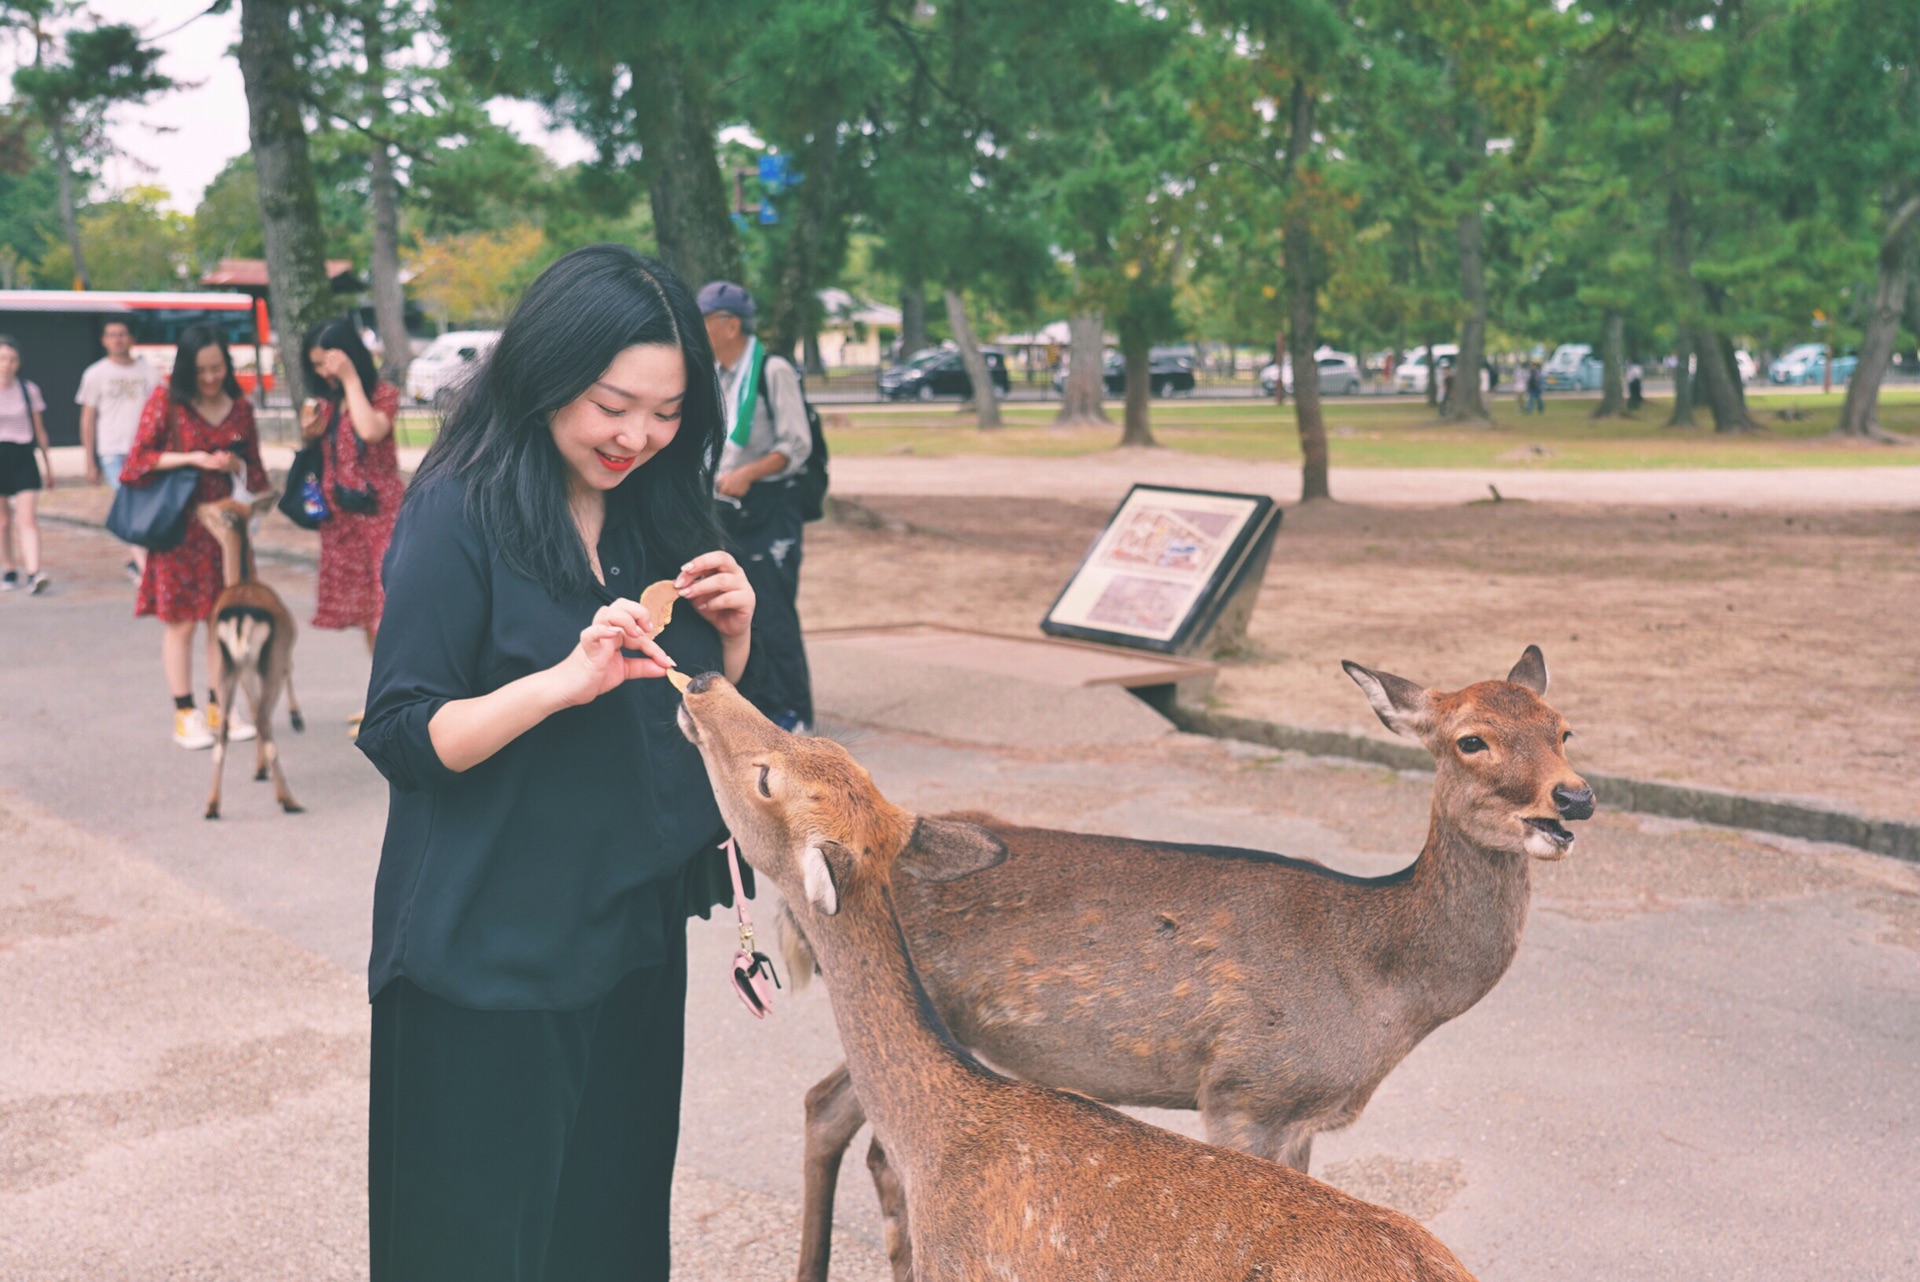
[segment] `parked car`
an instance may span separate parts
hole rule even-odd
[[[973,389],[959,351],[954,348],[925,349],[903,363],[880,371],[877,376],[877,387],[882,398],[891,401],[910,399],[929,400],[943,396],[972,397]],[[1009,394],[1010,384],[1004,355],[999,348],[987,347],[982,349],[991,380],[1001,396]]]
[[[1195,360],[1190,348],[1180,347],[1156,347],[1149,350],[1149,383],[1151,394],[1157,397],[1192,392],[1196,387]],[[1125,361],[1119,352],[1108,348],[1103,358],[1103,386],[1107,395],[1117,397],[1125,394]],[[1065,391],[1068,363],[1064,361],[1052,380],[1056,391]]]
[[[1827,353],[1824,345],[1808,343],[1795,346],[1771,363],[1768,371],[1770,383],[1801,385],[1823,383],[1826,378]],[[1847,355],[1834,358],[1832,362],[1832,381],[1837,384],[1845,384],[1856,369],[1858,361],[1856,356]]]
[[[431,342],[408,366],[405,391],[414,401],[443,407],[449,397],[492,349],[499,339],[499,332],[490,330],[447,331]]]
[[[1548,391],[1596,390],[1603,384],[1604,364],[1589,344],[1561,344],[1542,367],[1543,387]]]
[[[1319,373],[1319,387],[1322,394],[1355,394],[1359,391],[1363,376],[1358,358],[1353,354],[1322,347],[1316,353],[1316,363]],[[1293,394],[1293,373],[1290,354],[1278,365],[1270,363],[1260,372],[1259,379],[1262,392],[1269,397],[1274,396],[1276,386],[1283,384],[1288,395]]]
[[[1396,391],[1404,393],[1423,393],[1427,391],[1430,374],[1428,349],[1423,347],[1408,352],[1394,373]],[[1431,350],[1431,367],[1451,369],[1458,356],[1458,344],[1435,344]],[[1483,389],[1487,383],[1484,369],[1482,373]]]

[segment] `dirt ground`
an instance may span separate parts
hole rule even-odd
[[[1628,775],[1841,803],[1880,818],[1920,819],[1920,797],[1904,771],[1920,757],[1920,645],[1920,512],[1786,514],[1693,507],[1622,509],[1511,502],[1432,508],[1370,508],[1340,504],[1288,508],[1243,652],[1225,658],[1214,698],[1218,710],[1298,725],[1385,734],[1338,664],[1346,657],[1445,689],[1504,674],[1529,642],[1542,645],[1552,675],[1551,699],[1575,724],[1574,764]],[[843,505],[844,518],[808,528],[801,606],[808,628],[928,621],[1029,636],[1106,518],[1108,505],[1037,500],[884,496]]]

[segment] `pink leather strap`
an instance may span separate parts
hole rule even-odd
[[[747,902],[736,844],[731,835],[719,848],[727,852],[730,873],[737,915],[741,949],[750,955],[754,950],[755,933]]]

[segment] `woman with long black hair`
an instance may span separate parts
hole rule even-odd
[[[147,485],[155,472],[186,468],[198,470],[195,506],[232,497],[237,478],[250,493],[264,494],[271,485],[262,461],[252,405],[240,389],[224,337],[213,326],[195,325],[180,334],[170,381],[150,395],[120,478],[124,485]],[[257,730],[233,709],[220,709],[211,686],[220,663],[218,642],[209,619],[225,581],[222,554],[211,532],[196,519],[187,520],[185,537],[174,547],[149,553],[136,597],[135,615],[156,615],[165,625],[162,641],[163,670],[174,705],[174,743],[189,749],[211,748],[224,714],[230,742],[254,738]],[[195,628],[205,620],[209,707],[203,715],[195,706],[192,691],[192,653]]]
[[[390,813],[376,885],[370,983],[373,1023],[369,1192],[373,1282],[577,1282],[668,1278],[668,1204],[678,1125],[686,976],[685,916],[717,902],[715,840],[722,826],[698,753],[678,733],[668,668],[743,674],[755,599],[735,559],[719,547],[710,504],[722,418],[705,328],[686,288],[661,262],[606,244],[565,255],[532,285],[438,435],[406,496],[385,564],[386,603],[359,746],[391,782]],[[680,602],[665,630],[637,601],[648,582],[672,580]]]
[[[303,407],[300,424],[304,441],[322,441],[323,479],[332,511],[320,527],[320,558],[314,627],[324,629],[363,629],[371,649],[384,603],[379,573],[406,488],[399,471],[395,434],[399,405],[399,389],[379,379],[372,359],[355,327],[342,318],[313,325],[303,342],[308,386],[314,392]]]

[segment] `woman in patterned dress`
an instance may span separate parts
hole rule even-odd
[[[328,629],[363,628],[371,651],[384,602],[380,572],[405,490],[399,471],[394,431],[399,402],[398,388],[378,379],[370,354],[353,326],[342,319],[314,326],[304,342],[309,386],[316,391],[304,407],[301,426],[305,440],[324,439],[323,481],[333,513],[322,525],[317,608],[312,625]],[[369,513],[347,511],[334,496],[335,486],[373,491],[376,507]]]
[[[238,476],[255,495],[267,492],[271,483],[260,459],[258,434],[251,404],[242,396],[223,337],[212,326],[193,326],[180,335],[171,379],[149,398],[121,476],[122,484],[140,486],[155,472],[190,467],[201,472],[193,500],[197,504],[230,498]],[[194,627],[208,618],[225,582],[220,549],[212,534],[196,519],[188,519],[186,536],[173,548],[151,552],[136,597],[135,615],[155,615],[164,623],[162,667],[175,705],[174,741],[184,748],[209,748],[221,713],[210,687],[207,714],[194,707],[191,661]],[[230,718],[229,740],[251,739],[256,729],[237,715]],[[207,630],[208,683],[218,669],[218,644],[210,625]]]

